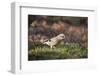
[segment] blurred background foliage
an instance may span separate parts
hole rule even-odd
[[[49,58],[53,59],[57,59],[57,57],[51,57],[53,56],[50,56],[54,54],[50,54],[49,50],[51,49],[47,46],[42,44],[40,40],[43,39],[49,39],[53,37],[57,36],[57,35],[62,33],[65,34],[65,38],[63,42],[63,46],[65,46],[65,47],[56,46],[58,47],[55,49],[60,51],[61,49],[60,50],[58,49],[57,48],[61,48],[64,49],[64,48],[68,49],[66,44],[73,45],[72,43],[75,43],[74,46],[78,44],[81,47],[77,47],[77,51],[75,51],[75,46],[73,49],[75,52],[76,57],[75,58],[78,58],[87,57],[87,53],[88,41],[88,18],[86,17],[79,17],[63,16],[54,16],[38,15],[28,15],[28,46],[29,56],[29,60],[34,59],[32,60],[37,60],[38,58],[34,55],[39,55],[36,53],[37,52],[32,50],[38,50],[38,53],[40,53],[40,57],[39,57],[41,60],[41,55],[42,55],[42,59],[51,59]],[[64,55],[64,58],[74,58],[73,55],[70,53],[68,53],[73,50],[70,50],[71,46],[69,49],[69,51],[67,50],[67,54],[66,54],[66,50],[62,50],[65,51],[65,54],[62,54],[62,55],[58,52],[60,54],[58,54],[54,56],[58,56],[58,59],[63,57]],[[48,51],[49,53],[47,53],[41,54],[43,53],[43,49],[44,51]],[[55,52],[56,51],[52,51],[51,52],[54,52],[55,55]],[[81,53],[80,54],[80,55],[77,54]],[[44,55],[45,57],[45,58],[43,57]],[[40,50],[39,48],[40,46]],[[45,50],[44,48],[45,46]],[[82,57],[81,55],[82,53]],[[80,48],[82,49],[79,49]]]

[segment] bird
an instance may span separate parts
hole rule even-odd
[[[49,46],[51,47],[49,48],[54,48],[56,44],[57,45],[59,42],[60,41],[64,39],[65,39],[65,35],[64,34],[61,34],[57,35],[57,36],[47,40],[45,41],[44,39],[45,42],[42,43],[45,44]]]

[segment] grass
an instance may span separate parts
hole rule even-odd
[[[61,44],[56,46],[56,48],[51,49],[51,48],[45,45],[40,45],[32,46],[32,44],[29,48],[28,55],[29,55],[28,60],[43,60],[58,59],[70,59],[83,58],[87,58],[88,52],[89,51],[85,48],[81,46],[77,43],[70,43],[66,44]]]

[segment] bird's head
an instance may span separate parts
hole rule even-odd
[[[65,35],[63,34],[59,34],[57,37],[62,40],[65,39]]]

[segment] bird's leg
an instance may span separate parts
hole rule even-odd
[[[51,44],[50,48],[52,49],[53,47]]]

